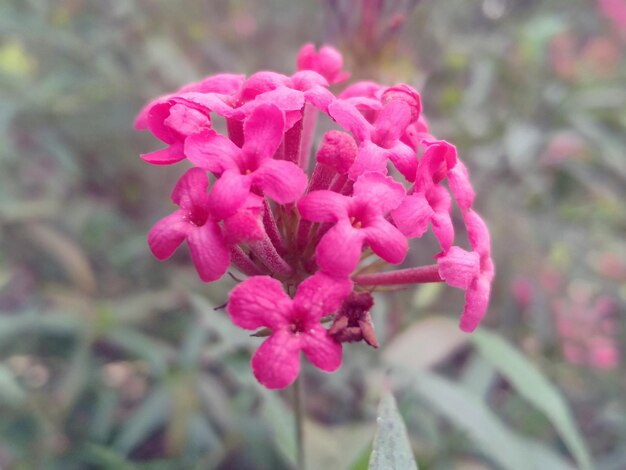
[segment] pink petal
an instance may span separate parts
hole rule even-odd
[[[328,190],[321,190],[309,193],[298,202],[298,210],[303,218],[315,222],[335,222],[347,215],[347,208],[349,200],[347,197]]]
[[[464,219],[467,229],[469,241],[472,248],[482,256],[488,256],[490,253],[490,237],[489,232],[482,218],[474,211],[470,209],[464,213]]]
[[[282,86],[287,86],[291,84],[290,78],[282,74],[269,71],[263,71],[252,74],[243,84],[240,95],[242,101],[247,102],[255,99],[257,96],[276,89]]]
[[[315,51],[315,47],[309,43],[302,47],[297,57],[297,64],[298,70],[314,70],[322,75],[331,83],[338,83],[347,79],[349,74],[340,72],[343,66],[343,58],[340,52],[331,46],[322,46],[317,54]]]
[[[244,203],[250,192],[252,178],[240,174],[232,169],[224,172],[220,178],[215,183],[209,195],[209,204],[212,217],[215,220],[222,220],[234,214]]]
[[[389,158],[400,173],[409,181],[414,181],[415,179],[418,166],[418,161],[416,153],[412,148],[401,142],[399,142],[387,151]]]
[[[329,83],[321,74],[312,70],[302,70],[295,73],[291,76],[292,84],[294,89],[302,91],[306,91],[318,86],[324,87],[328,87]]]
[[[353,284],[347,277],[343,278],[335,278],[321,272],[318,272],[301,283],[294,298],[294,306],[302,311],[307,312],[307,320],[319,321],[323,316],[337,311],[341,307],[343,300],[351,293]]]
[[[280,204],[285,204],[295,202],[305,191],[307,184],[307,175],[294,163],[282,160],[267,159],[262,162],[260,167],[252,174],[254,185],[260,187],[265,195]]]
[[[276,89],[259,94],[254,100],[246,103],[238,108],[239,114],[243,117],[251,115],[259,104],[273,104],[288,115],[292,111],[299,113],[305,103],[304,92],[284,86],[281,86]],[[286,124],[285,131],[292,125]]]
[[[173,103],[169,100],[167,101],[154,104],[148,112],[147,117],[147,125],[151,132],[158,138],[164,142],[170,144],[181,141],[182,136],[173,129],[165,124],[165,120],[169,117],[170,110]]]
[[[262,199],[257,196],[250,194],[240,209],[233,215],[224,219],[224,232],[226,239],[229,244],[236,244],[244,242],[264,240],[265,234],[265,230],[261,218],[263,211],[263,204]]]
[[[357,140],[362,141],[369,139],[370,135],[373,130],[372,126],[367,121],[354,105],[352,105],[343,100],[336,100],[328,106],[328,111],[331,117],[340,125],[345,129],[353,133]]]
[[[491,287],[491,282],[481,277],[475,279],[466,292],[465,307],[460,320],[460,329],[468,333],[474,331],[484,316],[488,307]]]
[[[408,243],[406,237],[393,225],[381,217],[372,224],[362,230],[366,233],[366,240],[374,252],[383,259],[388,262],[394,264],[399,264],[403,262],[408,251]]]
[[[285,388],[292,384],[300,373],[300,339],[287,331],[281,329],[273,332],[271,336],[263,342],[252,358],[251,363],[252,369],[255,376],[260,383],[269,389],[280,389]]]
[[[178,93],[194,92],[207,93],[234,94],[239,90],[245,79],[245,75],[239,74],[222,73],[207,77],[200,81],[195,83],[192,83],[181,88]]]
[[[148,163],[156,165],[168,165],[176,163],[185,159],[185,156],[182,143],[176,143],[169,146],[169,147],[152,152],[140,155],[141,158]]]
[[[409,124],[411,119],[411,108],[405,103],[401,101],[392,101],[385,105],[380,113],[378,118],[375,123],[375,130],[373,140],[379,145],[387,148],[396,142],[404,132],[406,128]]]
[[[335,99],[335,95],[326,88],[322,86],[316,86],[311,88],[304,92],[304,96],[307,103],[309,103],[323,112],[327,112],[329,106]]]
[[[377,98],[378,93],[383,89],[383,86],[375,82],[371,81],[359,81],[348,86],[340,93],[339,98],[344,99],[355,97],[362,97]]]
[[[448,174],[448,180],[450,188],[456,199],[459,206],[463,209],[468,209],[472,207],[475,197],[475,193],[470,182],[468,170],[461,160],[457,160],[456,165],[452,168]]]
[[[173,129],[183,136],[188,136],[202,131],[206,129],[210,129],[211,121],[207,109],[205,113],[181,103],[177,103],[170,108],[168,117],[164,119],[163,124]]]
[[[180,98],[188,102],[194,103],[212,111],[221,116],[228,118],[232,117],[237,114],[237,110],[233,107],[234,101],[232,97],[216,93],[208,93],[188,92],[180,95]]]
[[[307,357],[314,365],[320,369],[328,372],[332,372],[336,370],[340,367],[342,359],[342,345],[333,338],[329,336],[326,330],[320,325],[302,335],[302,350]]]
[[[275,153],[279,146],[282,139],[285,123],[284,113],[277,106],[269,104],[258,104],[248,119],[244,122],[244,145],[243,149],[247,154],[256,156],[258,161],[269,158]]]
[[[441,254],[437,256],[440,277],[448,284],[454,287],[462,289],[468,289],[473,280],[479,276],[480,270],[480,259],[479,254],[473,251],[469,252],[457,246],[452,246],[445,254]]]
[[[449,172],[457,163],[457,156],[456,148],[452,145],[445,141],[426,142],[427,147],[420,163],[420,168],[418,171],[420,179],[418,183],[422,187],[428,187],[431,182],[437,184],[447,176]]]
[[[207,202],[208,198],[207,190],[209,185],[209,181],[205,172],[198,168],[191,168],[184,173],[177,183],[172,192],[171,198],[174,203],[185,209],[192,209],[205,206]]]
[[[358,153],[354,163],[348,173],[350,178],[354,181],[360,176],[366,172],[374,172],[386,175],[387,173],[387,162],[388,152],[370,141],[364,141],[359,147]]]
[[[356,199],[378,209],[379,213],[384,214],[396,208],[402,203],[405,196],[405,190],[403,186],[392,178],[376,172],[367,172],[358,177],[354,185],[353,194]]]
[[[218,175],[227,170],[237,168],[236,162],[239,155],[243,151],[227,138],[212,131],[205,131],[201,133],[189,136],[185,141],[185,155],[194,165]]]
[[[415,193],[406,197],[398,208],[392,211],[393,221],[401,232],[408,238],[421,237],[426,231],[434,213],[423,193]]]
[[[451,198],[447,189],[444,186],[439,185],[431,187],[428,191],[426,195],[429,202],[434,211],[432,221],[433,231],[440,243],[442,251],[446,252],[451,246],[454,240],[454,228],[450,214],[451,208]]]
[[[358,264],[360,259],[364,237],[363,231],[352,227],[348,221],[340,220],[336,225],[326,232],[320,241],[316,250],[317,262],[323,272],[335,277],[345,277],[352,273]]]
[[[226,272],[230,263],[229,251],[219,226],[210,220],[202,226],[191,230],[187,238],[187,242],[190,249],[192,260],[201,279],[205,282],[209,282],[214,281],[222,277]]]
[[[413,123],[417,121],[421,113],[422,107],[419,92],[412,87],[406,84],[399,84],[385,90],[381,98],[382,103],[386,105],[389,103],[398,101],[406,104],[410,110],[410,122]]]
[[[268,276],[253,276],[236,286],[230,293],[227,306],[227,310],[234,324],[244,329],[255,330],[263,327],[276,328],[287,324],[286,318],[291,310],[292,302],[284,291],[280,282]]]
[[[190,231],[191,226],[185,219],[186,211],[179,210],[164,218],[155,224],[148,234],[148,244],[153,254],[157,259],[162,260],[169,258],[185,239]]]

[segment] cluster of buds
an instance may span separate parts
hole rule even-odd
[[[317,51],[311,44],[303,46],[297,58],[298,71],[290,76],[264,70],[249,76],[218,74],[151,101],[137,116],[136,129],[148,129],[168,146],[141,157],[150,164],[167,165],[186,160],[193,166],[182,177],[170,196],[179,209],[157,223],[147,238],[153,254],[160,260],[168,259],[185,240],[200,278],[206,282],[218,280],[232,267],[247,277],[231,291],[226,308],[234,324],[267,337],[251,359],[255,377],[268,388],[285,388],[297,378],[300,370],[300,351],[319,369],[332,372],[341,365],[342,343],[363,340],[374,347],[378,345],[370,319],[371,293],[376,287],[442,281],[466,291],[466,302],[460,325],[465,332],[474,330],[486,311],[494,271],[487,228],[473,208],[474,195],[465,166],[458,158],[454,146],[431,135],[421,109],[420,95],[406,84],[389,87],[372,82],[355,82],[336,96],[328,87],[346,80],[341,53],[328,46]],[[420,238],[431,226],[441,246],[434,265],[385,271],[385,266],[404,263],[410,238]],[[453,195],[466,225],[471,252],[455,246],[451,210]],[[338,128],[325,133],[315,153],[315,162],[310,162],[316,124],[323,114],[331,118]],[[218,119],[225,123],[227,136],[218,133]]]

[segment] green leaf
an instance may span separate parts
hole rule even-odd
[[[17,406],[24,400],[25,396],[24,391],[15,378],[12,371],[7,366],[0,364],[0,404],[3,404],[11,406]]]
[[[153,391],[143,402],[127,420],[117,438],[113,444],[113,449],[121,454],[126,455],[138,445],[147,439],[152,433],[166,422],[169,414],[171,399],[166,389],[162,387]]]
[[[452,423],[466,432],[468,436],[482,451],[485,455],[498,464],[505,470],[529,470],[528,460],[523,443],[500,420],[477,395],[467,388],[426,371],[419,371],[414,375],[415,379],[413,390],[427,403]]]
[[[398,411],[395,399],[390,392],[386,391],[383,395],[379,406],[377,422],[378,427],[374,438],[373,447],[369,462],[369,470],[409,470],[413,469],[417,470],[417,465],[415,461],[405,425]]]
[[[481,330],[470,336],[482,356],[501,374],[508,380],[518,393],[532,405],[544,413],[550,420],[557,430],[576,460],[581,469],[588,469],[593,468],[591,457],[583,439],[578,430],[571,413],[562,395],[555,386],[550,383],[547,378],[542,375],[540,371],[519,352],[499,336],[482,328]]]

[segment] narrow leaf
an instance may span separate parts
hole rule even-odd
[[[383,395],[379,406],[377,422],[378,427],[373,442],[373,450],[370,457],[368,470],[417,470],[417,465],[414,458],[406,428],[401,416],[398,411],[395,399],[390,392],[386,391]]]
[[[589,469],[593,467],[590,455],[584,441],[577,428],[571,413],[562,395],[534,365],[512,346],[495,334],[484,329],[470,336],[480,353],[497,371],[505,377],[522,397],[548,417],[557,430],[576,460],[581,469]]]

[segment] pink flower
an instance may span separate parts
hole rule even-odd
[[[244,202],[253,189],[281,204],[294,202],[306,189],[307,178],[303,171],[294,163],[271,158],[282,142],[284,127],[284,116],[281,110],[271,104],[263,103],[258,105],[244,124],[244,141],[242,149],[225,137],[212,132],[197,134],[186,140],[185,151],[192,163],[219,176],[212,192],[213,199],[226,216],[234,213]]]
[[[234,323],[243,328],[272,333],[252,357],[254,375],[268,388],[284,388],[293,382],[300,372],[300,350],[321,370],[335,371],[341,363],[342,342],[362,341],[378,346],[371,319],[372,292],[378,288],[439,281],[467,290],[461,324],[462,330],[471,331],[478,325],[487,308],[494,271],[487,228],[473,208],[475,196],[466,167],[458,157],[454,146],[433,136],[421,111],[421,95],[405,83],[390,87],[366,80],[349,86],[336,97],[328,86],[346,80],[341,53],[326,45],[318,51],[309,43],[298,54],[298,70],[290,76],[266,70],[247,77],[225,74],[208,77],[150,102],[137,117],[136,128],[150,130],[168,147],[143,156],[147,162],[164,165],[187,159],[196,167],[186,172],[175,187],[171,198],[180,208],[157,223],[148,235],[148,244],[158,260],[168,259],[185,240],[200,278],[205,281],[218,280],[231,266],[247,278],[231,292],[227,309]],[[409,238],[420,237],[431,227],[442,248],[436,264],[387,270],[406,260]],[[453,245],[452,195],[457,202],[467,229],[471,252]],[[326,114],[344,129],[327,131],[319,145],[313,145],[319,115]],[[599,341],[594,353],[598,364],[610,364],[612,352]],[[380,258],[356,272],[360,262],[374,253]],[[399,182],[395,172],[388,176],[388,160],[405,177]],[[216,115],[226,120],[225,134],[212,121]],[[321,324],[322,317],[334,325],[327,331]],[[369,291],[351,292],[353,283]],[[216,182],[210,186],[207,171]]]
[[[286,388],[298,377],[300,369],[300,352],[302,351],[314,365],[322,370],[329,372],[336,370],[341,364],[342,348],[341,343],[330,337],[320,321],[323,316],[335,312],[352,290],[352,283],[347,279],[335,279],[319,273],[310,277],[299,285],[293,300],[284,292],[280,282],[267,276],[255,276],[238,285],[230,294],[227,306],[227,310],[234,324],[248,330],[255,330],[266,327],[272,330],[271,335],[259,348],[252,358],[252,369],[258,381],[270,389]]]
[[[299,201],[298,208],[302,217],[315,222],[324,222],[335,223],[324,235],[316,248],[317,262],[322,271],[337,276],[348,275],[355,269],[359,261],[363,246],[366,242],[375,253],[388,262],[399,265],[404,259],[408,249],[407,241],[400,231],[384,217],[401,203],[405,193],[403,186],[392,179],[379,173],[369,172],[359,177],[354,186],[353,197],[345,196],[328,190],[314,191]]]
[[[470,209],[464,213],[464,218],[467,228],[469,241],[473,251],[469,252],[457,246],[452,246],[448,251],[437,256],[440,277],[451,286],[466,290],[465,305],[460,322],[460,328],[464,331],[469,332],[474,331],[482,319],[488,307],[492,281],[495,273],[494,267],[490,252],[490,238],[487,228],[482,219],[477,213]]]
[[[353,133],[359,144],[359,152],[355,162],[350,171],[350,177],[354,180],[367,171],[374,171],[383,174],[387,174],[387,161],[391,160],[396,168],[410,181],[414,180],[417,167],[417,159],[414,150],[400,140],[406,129],[411,122],[412,114],[411,108],[405,101],[392,101],[384,106],[373,125],[369,123],[354,105],[344,100],[337,100],[329,105],[328,110],[331,117],[343,127]]]
[[[217,221],[224,218],[207,192],[209,181],[204,171],[194,167],[184,174],[172,192],[171,199],[180,209],[159,221],[151,230],[148,236],[148,243],[154,256],[160,260],[168,259],[181,244],[186,240],[190,250],[193,262],[201,279],[206,282],[217,280],[226,272],[230,262],[229,251],[225,236]],[[263,236],[262,230],[258,225],[258,217],[261,212],[261,201],[252,199],[246,203],[246,211],[225,221],[225,225],[233,224],[233,239],[257,239]],[[237,234],[242,224],[245,225],[245,238]],[[240,218],[247,218],[243,222]]]
[[[392,212],[393,219],[400,231],[409,238],[420,237],[426,232],[430,223],[432,223],[433,230],[439,241],[442,249],[445,253],[450,248],[454,239],[454,229],[450,215],[451,207],[451,198],[446,188],[439,184],[457,163],[456,148],[445,141],[427,142],[427,148],[419,164],[414,188],[412,193],[407,196],[399,207]]]
[[[300,49],[297,58],[297,66],[298,70],[313,70],[323,76],[331,84],[343,82],[349,78],[350,74],[346,72],[342,72],[343,64],[343,58],[340,52],[330,46],[326,45],[320,48],[318,53],[315,51],[315,47],[312,43],[308,43]]]

